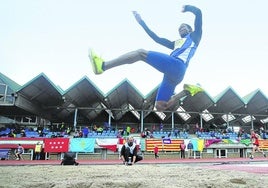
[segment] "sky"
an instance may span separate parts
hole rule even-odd
[[[107,71],[100,75],[94,75],[88,57],[88,49],[92,48],[106,60],[110,60],[130,51],[142,48],[148,50],[157,51],[170,54],[170,50],[154,42],[145,32],[136,21],[131,11],[138,11],[148,26],[159,36],[173,41],[179,39],[178,28],[181,23],[188,23],[193,26],[194,14],[181,12],[182,6],[188,4],[196,6],[202,10],[203,18],[203,36],[195,55],[191,61],[183,81],[174,91],[180,92],[184,83],[194,84],[199,83],[213,98],[227,88],[232,87],[238,95],[242,97],[259,88],[268,97],[267,75],[268,61],[268,23],[266,19],[268,15],[268,0],[253,1],[235,0],[128,0],[0,0],[0,72],[21,85],[25,84],[42,72],[56,85],[66,90],[86,75],[103,93],[107,93],[126,78],[145,96],[160,84],[163,75],[145,63],[139,62],[129,65],[124,65]]]

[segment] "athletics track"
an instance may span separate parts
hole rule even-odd
[[[156,165],[154,164],[165,165],[187,165],[200,166],[204,168],[220,170],[227,170],[242,171],[252,173],[264,174],[268,175],[268,158],[259,157],[261,158],[256,158],[252,160],[245,158],[220,158],[198,159],[160,159],[162,158],[156,159],[145,159],[137,163],[137,165],[149,164]],[[19,161],[13,160],[0,160],[0,166],[14,166],[37,165],[60,165],[61,160],[23,160]],[[77,160],[79,163],[79,165],[118,165],[123,163],[119,160]]]

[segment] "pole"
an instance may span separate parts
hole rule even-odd
[[[78,109],[76,107],[74,117],[74,130],[76,130],[77,122],[77,117]]]
[[[111,113],[109,113],[109,117],[108,122],[109,127],[111,128]]]
[[[198,114],[200,115],[200,128],[203,129],[203,123],[202,118],[202,114]]]
[[[141,130],[139,131],[143,132],[144,127],[143,123],[144,124],[143,120],[143,116],[144,116],[143,110],[142,109],[140,118],[141,120]]]
[[[172,112],[172,133],[174,130],[174,112]]]
[[[252,115],[250,116],[251,118],[251,126],[254,131],[254,126],[253,119]]]

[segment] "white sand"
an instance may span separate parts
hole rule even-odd
[[[26,188],[36,187],[45,188],[49,187],[54,188],[73,187],[71,188],[96,187],[121,188],[125,187],[136,188],[170,188],[174,187],[195,188],[222,188],[257,187],[268,187],[268,175],[234,171],[206,169],[201,166],[195,165],[161,164],[137,164],[132,166],[116,165],[90,165],[70,166],[50,165],[28,166],[0,166],[0,187],[6,188],[11,187],[17,188],[21,187]]]

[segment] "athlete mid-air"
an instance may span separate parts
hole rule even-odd
[[[139,14],[135,11],[133,11],[136,20],[150,37],[156,42],[172,50],[170,55],[159,52],[152,51],[148,51],[143,49],[139,49],[125,54],[115,59],[109,61],[105,61],[91,50],[89,52],[89,57],[93,66],[93,70],[95,74],[100,74],[109,69],[122,65],[127,64],[131,64],[138,61],[143,61],[147,63],[156,69],[164,74],[163,79],[160,85],[157,93],[155,106],[158,111],[163,111],[167,109],[171,106],[180,98],[188,95],[192,95],[192,96],[201,91],[203,91],[203,89],[197,86],[191,85],[184,85],[184,91],[178,95],[174,95],[174,92],[177,85],[182,82],[183,79],[191,58],[192,58],[200,42],[202,35],[202,14],[200,9],[194,6],[190,5],[184,5],[182,8],[182,12],[192,12],[195,16],[194,25],[194,29],[189,25],[185,23],[181,24],[178,30],[181,38],[175,41],[171,41],[165,38],[162,38],[155,34],[145,23]]]

